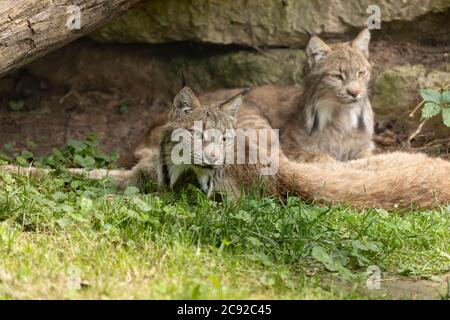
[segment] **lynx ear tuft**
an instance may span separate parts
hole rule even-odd
[[[367,60],[369,56],[369,44],[371,36],[370,31],[366,28],[364,29],[363,29],[351,43],[352,48],[359,50],[364,55]]]
[[[242,103],[242,94],[244,93],[238,93],[240,94],[234,96],[222,104],[220,106],[221,110],[225,112],[232,118],[236,118],[237,113]]]
[[[306,49],[306,53],[308,58],[308,62],[311,68],[314,64],[315,64],[322,60],[331,50],[331,48],[322,40],[318,37],[317,36],[313,36],[309,41],[309,42]]]
[[[178,94],[175,97],[173,103],[173,108],[179,110],[180,110],[187,114],[188,113],[197,108],[198,108],[202,107],[199,101],[193,92],[189,87],[184,87],[184,88],[180,90]]]

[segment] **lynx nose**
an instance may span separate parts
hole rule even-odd
[[[221,148],[218,147],[213,144],[210,144],[205,148],[204,153],[204,162],[209,165],[221,165],[223,161],[223,154]]]
[[[353,98],[357,98],[360,94],[362,91],[361,87],[354,85],[353,86],[349,86],[347,89],[347,93]]]

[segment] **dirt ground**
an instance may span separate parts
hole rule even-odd
[[[20,110],[12,110],[4,101],[0,110],[0,146],[6,143],[11,143],[16,150],[26,149],[29,140],[36,143],[37,147],[33,152],[39,155],[49,154],[54,147],[62,147],[69,138],[82,139],[93,133],[97,135],[102,150],[106,152],[117,151],[120,156],[119,165],[127,167],[132,166],[134,159],[131,154],[146,131],[147,127],[151,124],[154,112],[163,112],[167,104],[157,100],[153,101],[146,101],[104,92],[92,91],[83,92],[69,91],[62,91],[54,88],[38,89],[44,87],[46,82],[34,79],[37,87],[29,90],[37,89],[22,100],[26,103]],[[30,77],[24,76],[23,81],[30,83]]]
[[[405,42],[377,41],[371,42],[370,51],[370,58],[375,70],[380,69],[381,65],[384,69],[386,66],[408,64],[421,64],[430,69],[435,68],[445,63],[450,63],[450,58],[448,54],[450,51],[450,45],[427,45],[419,43]]]
[[[120,155],[119,166],[131,167],[135,161],[132,153],[148,128],[156,119],[155,115],[168,109],[170,102],[158,99],[142,98],[127,95],[126,92],[76,91],[64,86],[51,85],[47,80],[33,76],[25,70],[0,79],[0,147],[9,142],[17,149],[25,149],[29,140],[38,144],[35,153],[41,155],[49,153],[53,147],[62,147],[68,138],[84,139],[89,133],[97,133],[103,151],[117,151]],[[434,47],[407,43],[399,44],[380,41],[374,43],[371,49],[373,53],[371,59],[375,66],[408,63],[413,64],[420,63],[429,68],[444,64],[448,59],[443,57],[443,52],[450,52],[449,47]],[[377,123],[375,140],[382,151],[402,148],[409,134],[403,127],[396,125],[396,119]],[[435,139],[431,131],[420,134],[413,142],[411,149],[440,155],[449,158],[450,146],[450,139]]]
[[[447,300],[450,293],[450,275],[449,273],[429,277],[399,276],[383,276],[377,285],[369,288],[366,283],[362,282],[356,284],[351,281],[347,282],[337,279],[338,280],[325,277],[322,281],[330,287],[338,288],[345,291],[355,290],[360,293],[373,298],[379,298],[384,297],[390,299],[402,299],[425,300]]]

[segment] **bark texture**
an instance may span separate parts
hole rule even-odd
[[[2,4],[0,15],[0,77],[11,71],[16,69],[94,30],[131,9],[145,2],[144,0],[21,0],[8,0],[9,2]]]

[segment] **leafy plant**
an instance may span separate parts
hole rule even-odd
[[[431,89],[424,89],[420,91],[421,97],[423,98],[422,119],[429,119],[441,113],[444,124],[448,127],[450,127],[450,88],[443,88],[439,91]]]
[[[412,118],[418,110],[422,107],[421,122],[419,126],[415,132],[409,136],[408,143],[410,143],[421,131],[425,123],[431,118],[435,117],[441,113],[444,125],[450,128],[450,86],[446,85],[448,86],[444,86],[439,90],[429,89],[429,88],[420,90],[420,94],[422,98],[422,100],[411,113],[409,116]]]
[[[97,139],[95,135],[90,135],[84,141],[71,139],[67,141],[66,146],[61,149],[54,148],[51,154],[43,157],[39,157],[29,150],[24,150],[20,152],[16,152],[10,144],[5,145],[0,153],[0,158],[9,162],[15,163],[22,166],[28,166],[32,164],[37,167],[42,167],[55,169],[70,168],[84,168],[88,169],[101,168],[113,168],[118,157],[117,153],[113,152],[105,155],[99,148]],[[30,147],[34,148],[36,143],[27,143]]]
[[[10,109],[14,111],[18,111],[22,110],[25,106],[25,101],[23,100],[19,100],[15,101],[11,100],[10,102],[9,100],[9,105]]]
[[[127,101],[120,101],[120,103],[118,105],[118,112],[120,115],[124,115],[128,114],[129,108],[129,103],[128,105]]]

